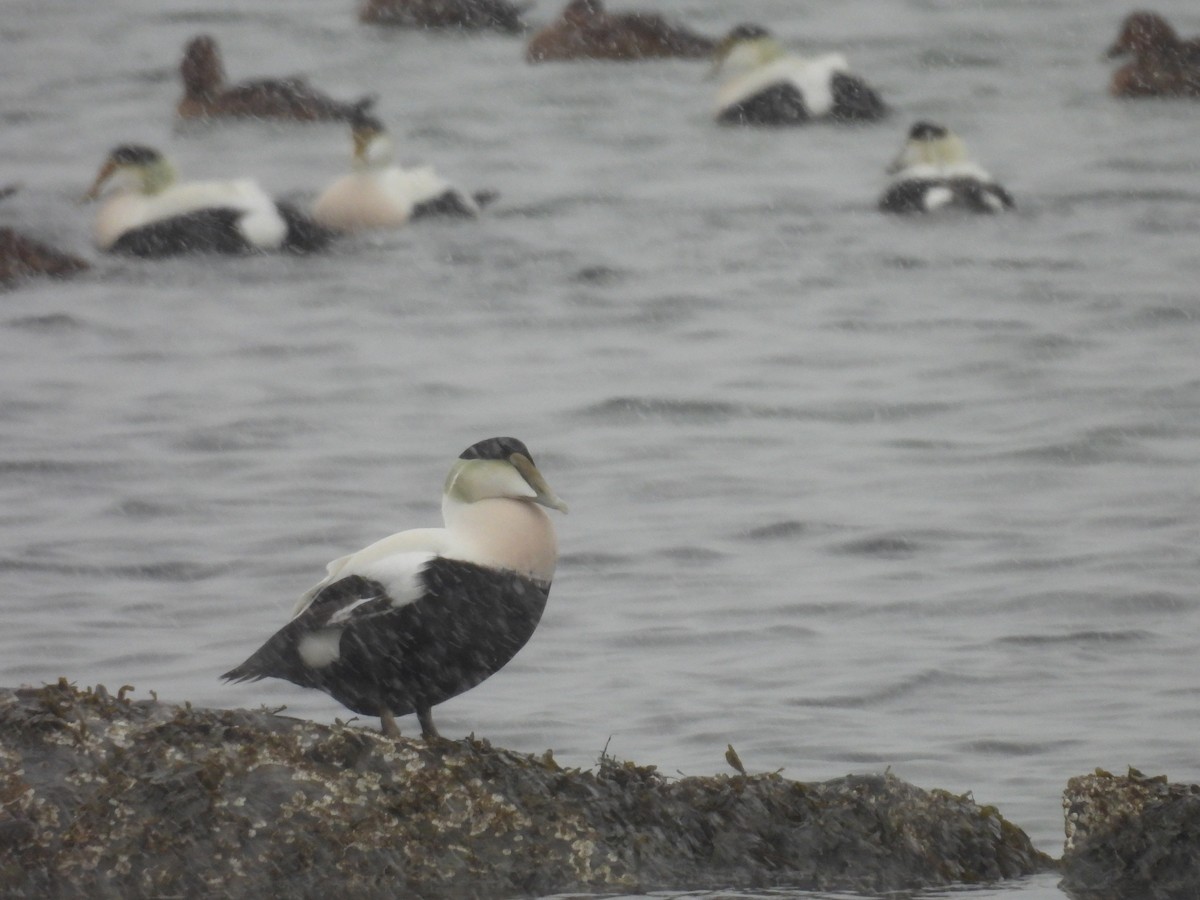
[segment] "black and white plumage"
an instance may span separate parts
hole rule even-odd
[[[734,28],[716,49],[713,72],[732,72],[732,77],[717,91],[716,120],[724,124],[747,125],[797,125],[820,119],[842,122],[867,122],[883,118],[889,111],[878,93],[859,77],[851,73],[846,58],[838,52],[805,58],[785,54],[781,46],[766,29],[753,25],[741,25]]]
[[[893,180],[879,201],[880,211],[900,214],[929,213],[941,210],[957,209],[977,213],[995,213],[1014,208],[1015,203],[1008,191],[994,181],[987,171],[971,160],[961,139],[943,126],[921,121],[912,126],[904,148],[888,169]]]
[[[273,677],[325,691],[356,713],[381,717],[384,734],[399,735],[394,717],[416,712],[425,737],[436,737],[431,708],[479,684],[510,661],[532,635],[545,607],[557,559],[556,533],[543,507],[566,511],[566,507],[545,482],[523,442],[501,436],[476,443],[461,454],[446,479],[442,504],[445,527],[399,532],[329,564],[326,577],[302,596],[292,619],[247,660],[221,677],[238,682]]]
[[[127,144],[110,151],[86,197],[96,200],[111,182],[114,188],[98,210],[93,227],[95,241],[100,250],[155,259],[189,253],[242,254],[257,251],[278,251],[305,253],[321,249],[332,239],[332,232],[317,225],[292,205],[272,199],[253,179],[177,183],[173,167],[158,150],[143,145]]]
[[[322,226],[341,232],[353,232],[365,229],[399,227],[411,220],[429,217],[455,217],[472,218],[478,216],[482,207],[496,197],[494,192],[484,191],[469,195],[455,187],[438,175],[431,166],[401,168],[393,163],[393,144],[385,128],[377,118],[364,113],[351,118],[351,135],[353,143],[352,172],[338,178],[322,191],[313,204],[312,214],[315,221]]]

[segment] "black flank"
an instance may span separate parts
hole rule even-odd
[[[790,82],[771,86],[749,98],[727,107],[720,113],[717,120],[723,124],[746,125],[785,125],[802,124],[810,120],[810,116],[801,91]]]

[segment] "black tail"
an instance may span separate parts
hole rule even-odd
[[[440,195],[417,204],[413,207],[411,218],[415,219],[435,217],[447,217],[472,218],[478,215],[478,208],[467,198],[454,189],[450,189]]]
[[[472,193],[472,197],[479,208],[482,209],[496,201],[500,196],[499,192],[495,190],[486,189],[476,191]]]
[[[833,75],[831,86],[834,103],[830,113],[833,118],[844,121],[873,121],[881,119],[887,115],[889,111],[877,92],[860,79],[854,76],[839,72]]]
[[[335,232],[318,224],[306,216],[290,203],[280,201],[276,205],[288,228],[281,249],[286,252],[301,254],[319,251],[326,248],[336,236]]]

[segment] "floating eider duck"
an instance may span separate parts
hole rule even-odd
[[[333,234],[309,220],[290,204],[274,200],[252,179],[176,183],[174,168],[160,152],[144,145],[130,144],[115,147],[103,163],[85,199],[98,199],[110,181],[113,189],[98,211],[93,226],[95,241],[100,250],[151,258],[206,252],[234,254],[278,250],[301,253],[322,249]]]
[[[309,85],[303,78],[265,79],[247,80],[231,86],[225,86],[225,74],[216,42],[211,36],[203,35],[194,38],[187,44],[180,68],[185,93],[177,105],[177,116],[186,119],[232,118],[252,118],[297,121],[343,121],[373,105],[374,98],[369,96],[352,103],[337,101]]]
[[[274,677],[324,691],[358,714],[380,717],[384,734],[399,736],[395,717],[416,712],[425,738],[437,737],[431,708],[479,684],[509,662],[531,637],[543,612],[556,565],[557,549],[554,528],[542,506],[566,512],[566,506],[550,489],[523,442],[508,436],[477,442],[462,453],[445,480],[442,505],[445,528],[422,528],[398,533],[328,564],[326,577],[302,596],[291,620],[246,661],[221,677],[232,682]]]
[[[450,185],[429,166],[405,169],[392,164],[393,145],[383,125],[375,117],[361,113],[350,122],[353,145],[352,172],[337,179],[319,195],[313,206],[312,216],[319,225],[342,232],[351,232],[363,229],[397,227],[412,219],[436,216],[475,217],[483,205],[495,197],[490,191],[470,196]]]
[[[559,19],[536,33],[527,44],[526,57],[529,62],[584,60],[626,61],[675,57],[696,59],[710,56],[717,44],[714,40],[668,22],[659,15],[638,12],[610,13],[605,11],[602,0],[569,0]]]
[[[0,227],[0,285],[31,276],[44,275],[55,277],[64,277],[89,268],[87,262],[27,236],[7,227]]]
[[[24,278],[39,275],[64,277],[89,268],[87,262],[25,235],[9,227],[0,227],[0,286]],[[0,201],[19,191],[19,185],[0,186]]]
[[[1111,58],[1133,55],[1134,59],[1114,73],[1110,86],[1111,95],[1123,97],[1200,97],[1200,38],[1182,40],[1168,22],[1158,14],[1143,11],[1130,14],[1124,21],[1119,36],[1106,54]]]
[[[525,8],[505,0],[366,0],[359,12],[359,19],[364,23],[403,27],[437,29],[492,30],[516,34],[526,29],[521,17]]]
[[[768,30],[755,25],[741,25],[734,28],[716,49],[713,72],[732,71],[733,77],[718,91],[716,118],[720,123],[742,125],[797,125],[820,119],[848,122],[874,121],[884,117],[888,110],[876,91],[850,72],[845,56],[835,53],[808,58],[787,55]]]
[[[880,211],[892,213],[927,213],[943,209],[957,209],[980,213],[994,213],[1013,208],[1015,204],[1010,194],[993,180],[985,170],[971,160],[961,139],[943,126],[919,121],[913,126],[903,149],[887,171],[894,176],[891,184],[879,201]]]

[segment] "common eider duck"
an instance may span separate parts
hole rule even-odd
[[[126,143],[111,150],[84,199],[98,199],[110,181],[113,189],[99,208],[93,224],[94,239],[100,250],[149,258],[167,257],[188,253],[220,253],[233,254],[277,250],[300,253],[322,249],[334,236],[288,204],[273,199],[252,179],[176,183],[174,168],[158,150],[144,145]]]
[[[591,60],[625,61],[672,57],[698,59],[711,56],[717,41],[669,23],[657,14],[635,12],[607,13],[601,0],[569,0],[559,19],[535,33],[527,45],[526,58],[531,63],[550,61]]]
[[[367,96],[353,103],[337,101],[309,85],[303,78],[294,77],[279,79],[264,78],[245,81],[226,87],[224,70],[215,39],[207,35],[194,37],[187,45],[180,68],[185,93],[177,105],[177,115],[184,119],[243,118],[285,120],[301,122],[322,121],[345,121],[357,112],[369,108],[374,102],[374,96]]]
[[[55,277],[65,277],[89,268],[89,264],[84,260],[29,237],[10,227],[0,227],[0,286],[23,278],[40,275]],[[19,191],[18,185],[0,186],[0,201]]]
[[[1108,58],[1116,58],[1132,54],[1133,59],[1114,73],[1110,85],[1110,94],[1120,97],[1200,97],[1200,37],[1183,41],[1163,17],[1155,13],[1142,11],[1130,14],[1124,21],[1118,37],[1108,50]]]
[[[290,621],[247,660],[221,677],[236,682],[272,677],[324,691],[357,714],[380,717],[384,735],[399,736],[396,717],[416,712],[425,739],[438,737],[431,708],[478,685],[508,663],[531,637],[543,612],[556,566],[557,544],[552,522],[542,507],[566,512],[567,508],[546,483],[524,443],[512,437],[497,437],[477,442],[462,453],[445,480],[442,503],[444,527],[402,531],[328,564],[326,577],[301,597]]]
[[[726,71],[734,74],[718,91],[715,116],[719,123],[741,125],[797,125],[820,119],[842,122],[867,122],[882,118],[889,112],[878,93],[857,76],[850,73],[846,58],[836,52],[809,58],[786,55],[782,47],[767,29],[754,25],[739,25],[732,30],[715,51],[713,74]]]
[[[352,172],[337,179],[319,195],[312,208],[313,219],[321,226],[343,232],[352,232],[364,229],[399,227],[411,219],[436,216],[474,217],[478,215],[482,206],[495,197],[493,192],[482,192],[471,196],[451,186],[429,166],[405,169],[392,164],[393,144],[383,125],[373,116],[361,114],[352,119],[351,132],[353,144]]]
[[[984,169],[970,159],[961,139],[943,126],[921,121],[912,127],[904,147],[887,171],[894,176],[892,182],[879,201],[880,211],[891,213],[928,213],[944,209],[956,209],[979,213],[995,213],[1014,208],[1014,199]]]
[[[365,23],[390,26],[432,29],[492,30],[508,33],[518,33],[526,29],[522,17],[525,7],[503,0],[367,0],[359,9],[359,20]]]
[[[0,226],[0,284],[6,284],[24,278],[39,275],[64,277],[89,268],[87,262],[27,236],[11,228]]]

